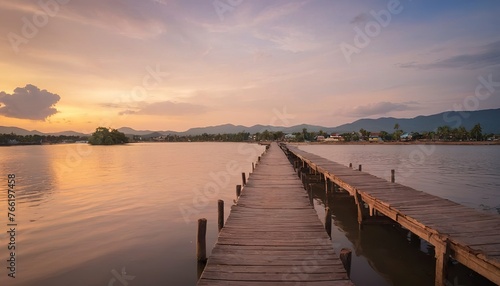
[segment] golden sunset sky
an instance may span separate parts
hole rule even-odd
[[[362,118],[395,117],[412,117],[451,110],[500,108],[500,1],[451,1],[370,0],[350,1],[311,0],[292,1],[246,0],[85,0],[28,0],[12,1],[2,0],[0,8],[0,126],[13,126],[46,132],[71,130],[90,133],[99,125],[117,128],[126,126],[138,129],[183,131],[189,128],[230,123],[250,126],[256,124],[292,125],[306,123],[332,127]],[[490,86],[475,94],[481,78],[490,80]]]

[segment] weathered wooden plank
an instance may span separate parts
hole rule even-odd
[[[277,285],[282,286],[296,286],[299,282],[293,277],[297,276],[292,276],[286,281],[252,281],[230,280],[212,280],[204,279],[199,281],[197,285],[204,286],[210,285],[213,286],[257,286],[255,285],[262,286],[273,286]],[[307,282],[307,286],[344,286],[355,285],[348,280],[339,280],[337,281],[313,281]]]
[[[210,270],[205,272],[204,273],[204,278],[207,279],[230,280],[260,281],[267,281],[265,282],[274,281],[279,282],[289,280],[289,278],[294,272],[282,273],[258,273],[260,274],[242,272],[240,273],[232,273],[212,271]],[[345,273],[338,273],[331,271],[327,273],[317,273],[313,271],[309,272],[298,273],[302,275],[296,275],[293,281],[301,282],[322,281],[327,281],[344,280],[348,279],[347,274]]]

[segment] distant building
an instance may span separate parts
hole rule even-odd
[[[346,140],[341,135],[337,133],[332,133],[334,134],[331,134],[329,138],[326,139],[326,141],[329,141],[338,142]]]
[[[296,139],[296,136],[293,134],[286,134],[285,137],[286,140],[292,140]]]
[[[383,138],[382,138],[378,135],[370,135],[369,138],[369,142],[383,142]]]
[[[405,133],[400,136],[400,141],[411,141],[413,136],[412,135],[411,133]]]
[[[318,141],[325,141],[325,137],[323,136],[317,136],[316,139]]]

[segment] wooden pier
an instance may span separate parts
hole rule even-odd
[[[249,177],[239,197],[221,231],[214,249],[199,280],[197,285],[329,285],[353,285],[338,255],[334,253],[331,241],[312,206],[301,182],[287,158],[274,142],[262,157]]]
[[[446,282],[446,267],[450,257],[500,286],[500,216],[481,212],[442,198],[395,183],[390,182],[361,171],[361,164],[357,171],[321,157],[301,150],[296,147],[286,145],[282,147],[294,161],[294,166],[300,172],[308,171],[321,176],[325,183],[326,192],[335,188],[341,188],[354,197],[358,210],[358,221],[361,225],[366,221],[379,214],[391,219],[421,238],[432,244],[435,248],[436,267],[435,274],[435,285],[453,285]]]

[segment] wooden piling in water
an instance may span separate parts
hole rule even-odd
[[[242,185],[245,186],[246,184],[246,173],[244,172],[242,172]]]
[[[253,161],[252,163],[252,171],[253,173],[255,169],[255,165]]]
[[[436,267],[435,268],[435,285],[438,286],[443,286],[447,285],[446,280],[447,266],[449,258],[449,252],[450,252],[448,240],[447,240],[443,242],[443,245],[436,245],[435,248]]]
[[[393,168],[391,171],[391,182],[394,183],[395,181],[395,171]]]
[[[363,222],[363,202],[361,196],[357,190],[356,189],[355,196],[355,201],[357,208],[358,223],[359,223],[361,227],[361,225]]]
[[[236,197],[239,198],[241,194],[242,186],[243,185],[236,185]]]
[[[349,168],[352,168],[352,163],[349,163]]]
[[[360,171],[362,171],[362,165],[360,163],[358,169]]]
[[[310,203],[311,206],[314,206],[313,197],[313,193],[312,184],[308,184],[308,191]]]
[[[347,273],[350,278],[351,266],[352,254],[352,250],[347,248],[342,248],[340,254],[340,258]]]
[[[224,226],[224,201],[222,200],[218,200],[218,228],[219,232],[221,231]]]
[[[331,211],[329,207],[326,207],[325,210],[325,229],[331,239],[332,225],[332,218]]]
[[[207,261],[206,250],[206,238],[207,222],[206,218],[202,218],[198,220],[197,242],[197,246],[196,250],[197,254],[197,261],[200,262],[205,262]]]
[[[410,243],[416,247],[416,248],[420,249],[421,241],[420,237],[412,232],[410,230]]]

